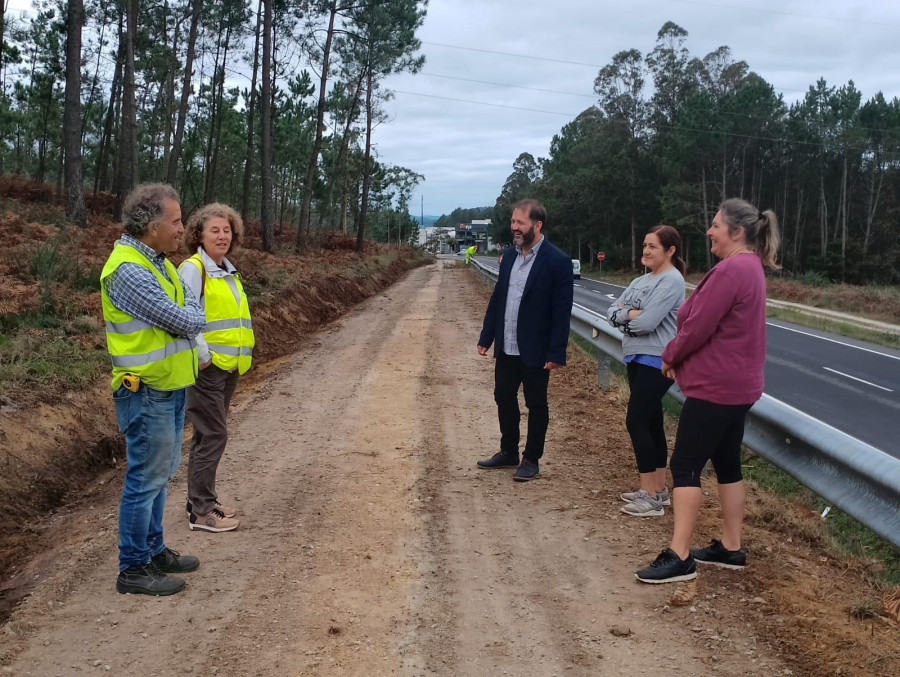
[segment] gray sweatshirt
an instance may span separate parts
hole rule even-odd
[[[608,307],[607,318],[613,326],[623,331],[623,355],[635,355],[639,354],[660,356],[668,342],[675,338],[677,313],[685,297],[685,285],[683,277],[677,269],[673,268],[657,275],[646,274],[632,281],[617,301]],[[633,320],[628,320],[628,309],[642,310],[641,314]]]

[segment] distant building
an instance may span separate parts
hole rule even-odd
[[[455,238],[456,229],[453,227],[428,227],[419,231],[419,244],[424,247],[429,251],[435,254],[455,253],[456,249],[451,250],[449,241]]]
[[[480,253],[483,253],[492,248],[492,242],[488,235],[488,228],[491,223],[491,219],[481,219],[458,225],[455,231],[455,237],[457,241],[457,251],[463,251],[473,245],[478,245]]]

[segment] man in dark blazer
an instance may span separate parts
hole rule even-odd
[[[487,469],[518,467],[512,478],[520,482],[537,478],[549,420],[547,395],[550,371],[565,366],[573,297],[573,273],[571,259],[544,238],[542,232],[547,218],[546,209],[537,200],[522,200],[514,206],[511,221],[514,247],[508,248],[502,257],[498,279],[487,308],[477,349],[481,356],[487,357],[490,346],[494,344],[495,370],[495,396],[501,433],[500,451],[488,459],[478,461],[477,466]],[[528,413],[528,429],[523,458],[519,463],[520,415],[517,392],[522,385]]]

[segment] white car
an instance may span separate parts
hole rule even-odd
[[[575,279],[580,279],[581,275],[581,264],[580,260],[572,259],[573,271],[573,275]]]

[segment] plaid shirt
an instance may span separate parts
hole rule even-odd
[[[175,336],[193,338],[205,326],[205,314],[189,288],[184,286],[185,306],[180,306],[169,298],[153,274],[137,264],[123,263],[104,280],[105,291],[111,302],[116,308],[154,327],[160,328]],[[165,267],[166,253],[158,254],[150,247],[128,234],[123,234],[119,241],[121,245],[131,246],[142,254],[171,282]]]

